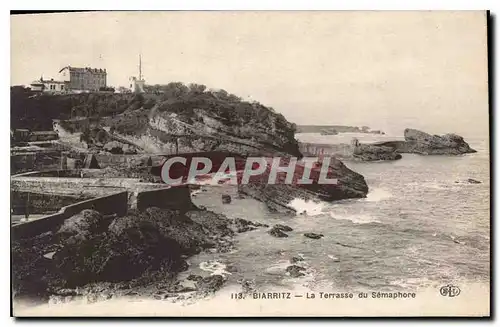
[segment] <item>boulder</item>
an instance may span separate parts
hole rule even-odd
[[[222,203],[225,204],[230,204],[231,202],[231,196],[227,194],[223,194],[222,197]]]
[[[286,225],[278,224],[274,225],[274,228],[277,229],[282,230],[280,231],[289,232],[294,230],[290,227]]]
[[[259,227],[269,227],[269,225],[264,224],[256,222],[253,222],[245,219],[239,218],[237,218],[233,220],[232,225],[233,230],[238,233],[254,230]]]
[[[309,233],[305,233],[304,236],[312,239],[319,239],[325,236],[323,234]]]
[[[251,221],[239,218],[235,218],[233,222],[233,229],[238,233],[254,230],[256,229],[256,227]]]
[[[203,277],[198,275],[191,274],[185,279],[192,281],[199,281],[203,279]]]
[[[254,280],[248,279],[243,279],[239,281],[241,284],[242,289],[243,293],[251,293],[255,292],[256,287],[255,282]]]
[[[305,260],[300,256],[295,256],[290,259],[290,263],[294,264],[296,263]]]
[[[293,278],[296,278],[305,276],[305,274],[301,272],[306,270],[305,269],[305,268],[295,265],[291,265],[286,268],[286,272]]]
[[[234,232],[231,228],[231,221],[224,216],[225,215],[215,213],[210,211],[198,210],[192,210],[185,213],[185,216],[202,227],[205,232],[214,237],[226,237],[233,236]]]
[[[85,209],[65,220],[59,229],[56,233],[56,236],[62,244],[75,244],[87,240],[97,233],[103,232],[107,227],[103,219],[103,216],[97,211],[89,209]]]
[[[212,293],[218,291],[223,285],[225,281],[224,277],[222,275],[216,274],[204,278],[200,280],[198,280],[196,284],[197,288],[200,292],[207,293]]]
[[[282,238],[288,237],[289,236],[280,229],[275,227],[274,227],[268,231],[269,234],[275,237]]]

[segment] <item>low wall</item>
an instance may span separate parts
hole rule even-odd
[[[299,148],[302,154],[306,156],[317,156],[324,155],[340,157],[348,157],[352,156],[353,149],[351,145],[347,144],[325,144],[305,143],[299,142]]]
[[[64,170],[60,169],[55,169],[55,170],[33,171],[18,174],[11,176],[11,178],[24,177],[68,177],[77,178],[81,177],[81,169],[68,169]]]
[[[50,194],[44,193],[11,191],[11,209],[13,214],[25,214],[26,212],[29,214],[46,214],[49,212],[56,212],[61,208],[75,203],[80,201],[87,200],[94,197],[88,195],[58,194]]]
[[[101,168],[109,167],[124,166],[129,166],[133,167],[138,166],[148,166],[148,159],[151,158],[151,165],[160,165],[164,160],[163,156],[154,154],[124,155],[115,154],[111,155],[101,154],[96,154],[95,156]]]
[[[64,207],[58,212],[29,222],[15,225],[11,227],[13,238],[20,238],[31,237],[54,229],[63,223],[64,220],[80,212],[85,209],[93,209],[104,215],[117,214],[118,216],[122,216],[126,215],[128,208],[128,192],[124,191],[119,193],[104,196],[80,202]]]
[[[78,191],[87,188],[103,188],[101,189],[109,188],[113,190],[115,188],[128,188],[138,183],[141,180],[134,178],[83,178],[61,177],[34,177],[25,175],[25,176],[11,178],[11,189],[22,191],[36,191],[59,190],[66,189]]]
[[[109,154],[110,155],[102,154],[96,154],[95,156],[98,163],[101,168],[109,167],[109,166],[113,167],[120,166],[139,166],[144,165],[145,167],[148,157],[145,155],[131,155]]]
[[[154,190],[149,190],[139,191],[136,196],[136,209],[143,210],[149,207],[155,207],[178,210],[182,211],[191,209],[194,205],[191,201],[190,191],[187,185],[173,187]]]
[[[37,170],[54,169],[60,168],[61,162],[55,153],[51,152],[39,152],[41,153],[29,152],[31,153],[15,154],[11,155],[11,174],[15,174],[24,172],[29,171]]]

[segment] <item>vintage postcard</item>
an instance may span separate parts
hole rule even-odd
[[[11,259],[12,313],[14,317],[38,316],[289,317],[490,317],[490,164],[488,66],[488,13],[484,11],[169,11],[105,12],[11,14]]]

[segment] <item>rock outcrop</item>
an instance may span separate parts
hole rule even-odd
[[[225,204],[230,204],[232,200],[230,195],[226,194],[224,194],[220,197],[222,198],[222,203]]]
[[[254,222],[240,218],[235,218],[232,223],[231,226],[234,231],[238,233],[240,233],[254,230],[258,228],[259,227],[270,227],[266,224],[265,224]]]
[[[192,210],[182,214],[178,211],[152,207],[142,211],[131,211],[125,216],[108,220],[95,210],[85,210],[67,219],[53,231],[33,237],[13,240],[12,250],[13,266],[13,287],[15,295],[44,298],[51,294],[78,293],[85,289],[92,293],[92,289],[98,288],[105,292],[114,292],[119,289],[126,290],[133,288],[139,294],[146,289],[163,284],[169,287],[176,274],[187,269],[185,260],[188,256],[204,250],[216,249],[221,252],[229,251],[232,247],[232,240],[236,227],[246,225],[255,228],[266,225],[241,220],[236,222],[222,215],[204,210]],[[197,287],[202,290],[218,289],[222,282],[217,276],[202,281]],[[242,232],[250,229],[237,230]]]
[[[325,236],[323,234],[311,233],[304,233],[304,236],[308,238],[315,239],[319,239]]]
[[[306,270],[305,268],[297,265],[291,265],[286,268],[286,272],[290,275],[290,277],[295,278],[302,277],[306,275],[302,272]]]
[[[273,236],[279,238],[285,238],[289,236],[278,226],[275,226],[269,230],[268,233]]]
[[[249,195],[256,199],[265,203],[271,212],[296,213],[295,209],[289,205],[292,200],[299,198],[307,201],[312,200],[321,200],[329,202],[349,198],[364,198],[368,192],[368,187],[363,176],[349,169],[339,160],[331,157],[328,169],[328,178],[337,180],[337,184],[323,184],[317,183],[320,172],[313,169],[309,177],[316,182],[312,184],[285,184],[281,183],[271,184],[268,183],[268,174],[264,173],[257,178],[251,179],[251,183],[238,185],[238,192]]]
[[[294,230],[290,227],[286,225],[281,224],[277,224],[273,226],[273,228],[278,229],[279,229],[285,232],[290,232]]]
[[[399,153],[413,153],[425,155],[457,155],[478,152],[471,148],[467,142],[460,136],[456,134],[446,134],[442,136],[433,135],[414,129],[405,129],[404,133],[405,141],[399,141],[379,142],[372,145],[388,147],[392,148]]]
[[[352,143],[353,149],[353,158],[357,160],[364,161],[370,161],[393,160],[397,160],[402,158],[401,154],[397,153],[395,149],[391,147],[374,145],[372,144],[361,144],[357,139],[353,139]]]

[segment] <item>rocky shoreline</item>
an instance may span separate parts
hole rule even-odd
[[[12,249],[13,271],[13,287],[14,299],[35,299],[41,301],[66,301],[82,297],[95,300],[123,296],[165,298],[178,296],[188,293],[192,296],[204,296],[219,289],[225,282],[224,275],[191,276],[190,281],[177,281],[176,276],[188,268],[186,261],[188,257],[204,251],[215,252],[229,252],[233,247],[235,234],[269,226],[242,219],[230,219],[223,215],[196,208],[183,213],[172,210],[151,207],[143,211],[133,211],[122,217],[115,218],[111,222],[94,210],[85,210],[65,220],[61,226],[31,238],[13,240]]]
[[[403,153],[411,153],[423,155],[459,155],[477,152],[460,136],[452,133],[441,136],[433,135],[414,129],[405,129],[404,133],[405,141],[386,141],[371,143],[360,143],[358,139],[353,138],[350,144],[320,144],[299,142],[299,147],[304,155],[313,156],[325,155],[332,156],[344,161],[361,161],[365,162],[376,161],[389,161],[401,159]]]

